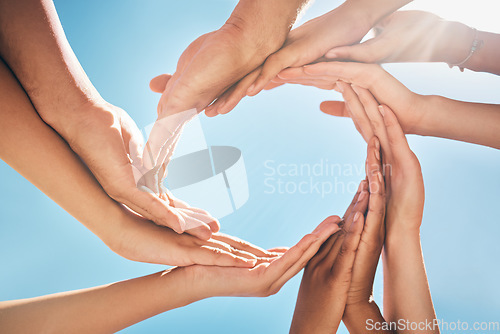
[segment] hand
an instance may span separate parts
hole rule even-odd
[[[446,62],[450,64],[460,63],[466,57],[474,36],[473,31],[465,25],[457,22],[448,22],[431,13],[420,11],[398,11],[384,19],[375,27],[375,37],[359,44],[334,48],[325,54],[325,58],[332,59],[338,59],[369,63],[410,62]]]
[[[346,312],[356,308],[360,305],[369,305],[373,299],[372,294],[373,284],[378,263],[384,242],[385,234],[385,226],[384,222],[385,214],[385,185],[382,173],[380,146],[379,140],[373,136],[368,145],[366,163],[366,174],[368,182],[364,180],[359,187],[361,191],[369,190],[369,199],[367,212],[365,218],[365,222],[359,245],[353,267],[351,282],[347,296],[346,305]],[[350,209],[358,200],[359,190],[351,204]]]
[[[290,333],[335,333],[339,325],[343,315],[353,272],[353,267],[364,224],[364,217],[368,204],[368,193],[366,189],[366,183],[362,183],[358,192],[345,214],[345,224],[342,231],[330,237],[322,246],[319,252],[310,260],[305,269],[300,288],[290,331]]]
[[[121,218],[116,220],[116,224],[109,232],[104,234],[103,241],[116,253],[130,260],[143,262],[176,266],[187,266],[195,264],[251,268],[263,258],[275,257],[285,250],[281,249],[264,250],[247,242],[231,236],[220,233],[213,233],[209,240],[203,240],[187,234],[178,234],[166,227],[159,226],[128,210],[123,208]]]
[[[394,112],[386,105],[380,106],[370,91],[357,86],[339,82],[339,87],[343,94],[346,104],[358,129],[363,133],[372,133],[379,139],[382,149],[384,172],[386,184],[387,207],[386,222],[387,236],[394,234],[410,232],[418,235],[423,215],[424,197],[424,184],[419,161],[408,145],[404,133]]]
[[[378,102],[388,105],[396,114],[405,133],[409,134],[422,132],[432,114],[428,111],[429,107],[425,97],[412,92],[378,65],[353,63],[331,62],[325,62],[297,68],[292,68],[284,70],[273,80],[277,83],[291,83],[317,87],[321,89],[338,89],[337,80],[343,81],[370,90]],[[353,117],[346,103],[335,101],[326,101],[321,104],[321,110],[330,115],[345,117]],[[368,125],[360,128],[367,131],[359,131],[367,143],[373,135]],[[369,120],[365,117],[356,119],[355,124],[365,125]]]
[[[290,32],[282,48],[268,57],[263,65],[245,77],[236,85],[226,92],[212,105],[206,109],[207,116],[229,113],[245,95],[253,96],[257,94],[281,71],[286,68],[300,66],[316,61],[322,57],[327,51],[336,46],[349,45],[360,40],[370,30],[371,24],[363,11],[347,2],[334,10],[307,22]]]
[[[134,122],[126,112],[121,109],[107,103],[94,103],[90,105],[85,105],[73,113],[73,118],[64,132],[61,134],[87,165],[106,192],[115,200],[126,205],[133,210],[159,225],[166,226],[179,233],[183,232],[186,226],[195,227],[187,232],[202,239],[209,239],[212,233],[220,230],[217,220],[201,209],[193,208],[173,198],[161,198],[155,194],[142,191],[138,189],[134,172],[133,164],[141,163],[143,142],[142,136]]]
[[[281,249],[281,254],[277,257],[273,259],[266,258],[259,260],[259,262],[254,268],[225,268],[213,266],[209,267],[205,266],[193,266],[184,268],[190,272],[191,279],[189,280],[194,288],[199,289],[205,297],[222,296],[245,296],[262,297],[276,294],[286,282],[300,271],[314,255],[318,250],[323,242],[333,234],[340,230],[339,223],[342,220],[337,216],[331,216],[326,219],[311,233],[302,238],[299,243],[284,252]]]

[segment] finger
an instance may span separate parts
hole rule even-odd
[[[320,247],[318,251],[308,262],[306,266],[306,268],[313,268],[317,266],[332,250],[334,246],[338,241],[337,240],[342,238],[342,234],[340,230],[339,231],[331,235]]]
[[[117,201],[124,204],[131,209],[148,219],[154,221],[157,225],[169,227],[177,233],[183,233],[185,229],[185,222],[182,216],[172,210],[168,203],[162,200],[156,195],[152,193],[141,191],[135,187],[123,188],[117,196],[111,196]]]
[[[343,46],[334,48],[330,50],[325,54],[325,58],[330,59],[334,59],[347,60],[365,63],[375,63],[381,60],[383,57],[384,48],[382,48],[378,45],[379,40],[378,38],[374,38],[366,41],[362,43],[356,44],[349,46]]]
[[[254,82],[261,72],[261,67],[259,67],[246,76],[242,79],[226,93],[224,93],[220,100],[221,101],[217,100],[214,104],[214,108],[218,114],[225,114],[229,112],[234,109],[239,102],[245,97],[248,89]]]
[[[266,60],[258,77],[252,85],[247,89],[246,95],[253,96],[257,95],[270,81],[276,77],[278,73],[289,66],[290,62],[290,50],[289,48],[283,49],[269,56]]]
[[[377,138],[375,136],[369,143],[367,151],[367,170],[366,172],[369,184],[369,189],[370,193],[369,198],[368,211],[366,217],[364,230],[361,238],[365,241],[364,244],[370,244],[382,248],[383,239],[381,240],[384,222],[386,204],[385,199],[385,187],[382,172],[380,149],[380,144]]]
[[[272,284],[271,291],[277,291],[291,278],[304,268],[307,263],[317,252],[320,247],[328,237],[339,230],[338,224],[327,220],[325,224],[314,233],[312,233],[304,237],[297,245],[293,247],[279,259],[271,263],[269,269],[272,274],[270,275],[278,279]]]
[[[178,211],[182,211],[184,213],[188,216],[198,220],[202,222],[208,226],[212,233],[213,232],[218,232],[220,228],[220,226],[217,220],[208,214],[194,211],[192,209],[188,208],[177,208]]]
[[[368,189],[368,185],[366,181],[367,180],[362,180],[359,185],[357,191],[352,200],[350,204],[346,210],[343,217],[344,220],[348,219],[351,215],[355,205],[358,201],[359,195],[362,191],[366,191]]]
[[[183,218],[185,222],[185,232],[203,240],[207,240],[211,238],[212,232],[210,228],[206,223],[187,214],[181,209],[175,209]]]
[[[295,84],[314,87],[325,90],[330,90],[335,89],[336,85],[336,82],[329,79],[329,78],[326,80],[322,78],[308,77],[310,78],[304,78],[290,79],[286,80],[280,79],[279,78],[280,82],[290,84]]]
[[[341,92],[342,92],[345,102],[348,106],[351,114],[351,118],[358,127],[360,129],[360,133],[367,143],[372,136],[373,138],[373,131],[370,124],[370,121],[357,95],[351,87],[352,86],[340,81],[336,83]]]
[[[160,75],[155,77],[150,81],[149,86],[152,91],[158,93],[162,93],[164,92],[168,82],[172,77],[172,75],[168,74],[162,74]]]
[[[268,83],[264,88],[264,90],[270,90],[283,85],[285,83],[271,81],[271,82]]]
[[[332,276],[340,282],[351,282],[350,278],[352,274],[352,269],[363,229],[364,221],[364,217],[362,212],[357,211],[354,215],[353,222],[346,234],[339,252],[332,266],[331,270]]]
[[[254,267],[257,262],[257,259],[248,259],[231,253],[222,249],[215,247],[205,245],[196,249],[193,253],[193,262],[197,264],[207,265],[222,266],[241,267],[250,268]]]
[[[404,159],[412,156],[412,152],[409,146],[404,133],[400,125],[396,116],[392,110],[386,105],[381,105],[379,110],[383,117],[386,129],[391,151],[396,159]]]
[[[248,242],[238,238],[221,233],[217,233],[212,236],[213,240],[214,239],[225,243],[236,249],[242,250],[253,254],[258,257],[266,257],[274,255],[280,255],[278,254],[274,254]]]
[[[341,101],[322,101],[320,105],[320,110],[325,113],[333,116],[342,117],[350,117],[349,111],[347,109],[345,102]]]
[[[356,93],[368,117],[374,136],[376,136],[380,142],[382,148],[385,148],[386,158],[391,162],[391,152],[392,151],[388,150],[389,145],[389,141],[386,128],[384,122],[384,120],[378,108],[379,104],[378,103],[373,96],[370,91],[356,85],[351,85],[353,89]]]
[[[275,253],[284,253],[289,250],[289,247],[273,247],[275,248],[271,248],[267,250],[268,252]]]
[[[222,241],[212,238],[206,242],[205,245],[208,246],[219,248],[226,251],[238,256],[249,259],[268,258],[272,256],[258,256],[249,252],[245,251],[244,250],[235,248],[228,244]],[[278,254],[277,254],[273,256],[278,256]]]

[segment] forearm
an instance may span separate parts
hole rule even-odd
[[[384,287],[384,309],[385,319],[389,322],[396,322],[401,321],[419,324],[432,323],[436,317],[428,284],[420,242],[420,237],[418,233],[407,232],[405,233],[388,233],[386,239],[383,253]],[[436,326],[431,332],[438,334],[439,330]],[[421,333],[428,333],[427,328],[422,327]],[[404,333],[409,333],[408,329],[397,331]]]
[[[176,268],[142,277],[98,287],[21,300],[0,302],[0,321],[3,333],[29,333],[33,332],[54,333],[113,333],[160,313],[176,308],[181,307],[205,297],[197,286],[190,284],[185,268]]]
[[[27,93],[42,118],[59,132],[64,129],[61,124],[69,125],[67,119],[75,109],[86,103],[103,100],[85,73],[68,42],[61,25],[54,6],[51,0],[0,0],[0,54],[13,71]]]
[[[121,207],[108,197],[81,161],[61,138],[54,131],[41,120],[17,82],[4,66],[0,63],[0,75],[4,79],[0,81],[0,137],[0,158],[21,174],[87,227],[102,238],[110,234],[115,224],[119,223],[123,214]]]
[[[262,61],[270,54],[278,50],[284,43],[290,30],[298,16],[310,0],[240,0],[238,4],[227,21],[226,25],[234,26],[241,35],[248,40],[247,45],[258,50],[263,58]]]
[[[347,305],[342,319],[350,334],[365,333],[382,333],[393,333],[393,330],[388,329],[387,325],[384,318],[381,313],[379,308],[376,303],[373,301],[355,305]]]
[[[425,113],[421,120],[417,134],[451,139],[488,146],[495,148],[500,149],[500,105],[465,102],[448,99],[440,96],[422,96]]]
[[[384,0],[380,1],[366,0],[348,0],[343,4],[348,6],[353,7],[353,10],[358,11],[364,15],[369,23],[371,28],[379,21],[386,16],[394,12],[405,5],[411,2],[413,0]]]

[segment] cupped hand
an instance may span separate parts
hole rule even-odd
[[[318,253],[309,261],[304,272],[298,296],[295,310],[291,326],[290,333],[335,333],[342,318],[348,296],[354,264],[364,225],[364,215],[367,209],[369,197],[365,181],[360,186],[355,198],[347,210],[344,217],[345,221],[342,231],[330,237],[322,246]]]
[[[142,191],[137,187],[137,175],[134,175],[135,165],[142,164],[143,138],[135,123],[125,111],[110,104],[104,102],[99,104],[83,105],[79,111],[74,114],[78,119],[74,122],[75,126],[64,137],[73,149],[86,164],[108,195],[118,202],[122,203],[136,212],[162,226],[166,226],[179,233],[183,232],[187,226],[194,227],[186,232],[203,239],[209,239],[212,233],[220,230],[217,220],[201,209],[193,208],[172,198],[161,197],[154,193]]]
[[[149,263],[177,266],[186,266],[197,264],[212,266],[224,266],[250,268],[263,258],[271,258],[281,254],[282,249],[268,251],[232,236],[220,233],[213,233],[210,239],[203,240],[188,234],[178,234],[169,228],[158,225],[132,212],[126,208],[122,208],[121,218],[116,220],[113,227],[108,229],[103,235],[102,240],[116,253],[130,260]]]
[[[348,60],[369,63],[412,62],[439,62],[458,63],[467,56],[457,36],[466,40],[462,43],[470,43],[473,38],[471,29],[464,25],[450,23],[431,13],[422,11],[398,11],[379,22],[375,28],[375,37],[359,44],[334,48],[325,54],[325,58],[332,59]]]
[[[279,72],[289,67],[297,67],[317,61],[323,57],[326,52],[336,46],[349,45],[359,41],[371,29],[371,25],[358,10],[353,10],[348,4],[344,4],[332,11],[309,21],[291,31],[281,49],[269,56],[261,66],[241,80],[233,87],[226,92],[212,105],[206,109],[207,116],[214,116],[227,113],[233,109],[243,97],[256,95],[274,79]]]
[[[339,223],[341,219],[337,216],[331,216],[326,219],[311,233],[305,236],[294,246],[288,250],[280,249],[278,256],[272,257],[268,255],[259,259],[257,265],[252,268],[225,268],[213,266],[192,266],[185,269],[190,271],[190,276],[194,286],[201,290],[206,297],[219,296],[241,296],[264,297],[277,293],[285,283],[299,272],[316,253],[322,244],[333,234],[340,230]]]
[[[324,62],[315,64],[283,70],[274,80],[275,83],[291,83],[317,87],[323,89],[341,91],[341,86],[336,82],[340,81],[358,86],[369,90],[378,102],[389,106],[396,114],[405,133],[417,133],[422,130],[422,125],[427,115],[426,102],[423,96],[413,93],[401,83],[378,65],[372,64],[333,62]],[[321,110],[328,114],[344,117],[354,117],[345,103],[336,101],[325,101],[320,106]],[[373,134],[362,132],[363,138],[368,142]],[[359,119],[357,123],[366,123],[366,119]]]
[[[348,108],[353,116],[351,116],[361,133],[374,135],[379,139],[382,150],[383,170],[386,186],[387,207],[386,216],[386,232],[387,236],[394,233],[405,232],[419,233],[423,214],[424,198],[424,188],[423,179],[419,162],[415,154],[411,151],[402,128],[395,113],[386,105],[380,105],[370,91],[360,87],[340,82],[339,84]]]

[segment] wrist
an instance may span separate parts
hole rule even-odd
[[[256,51],[261,51],[266,57],[280,48],[283,44],[300,11],[302,10],[309,0],[240,0],[238,4],[224,25],[235,31],[236,35],[249,43],[243,43],[250,49]]]
[[[390,14],[407,4],[413,0],[385,0],[382,6],[379,1],[365,0],[346,0],[343,5],[350,7],[355,11],[360,13],[364,19],[365,24],[369,26],[368,30],[372,28],[379,21],[386,16]]]
[[[442,20],[441,23],[441,27],[437,30],[442,32],[440,38],[435,46],[434,59],[433,61],[440,62],[444,62],[451,65],[462,63],[468,56],[471,50],[471,47],[475,37],[474,30],[468,26],[459,22],[447,21]]]

